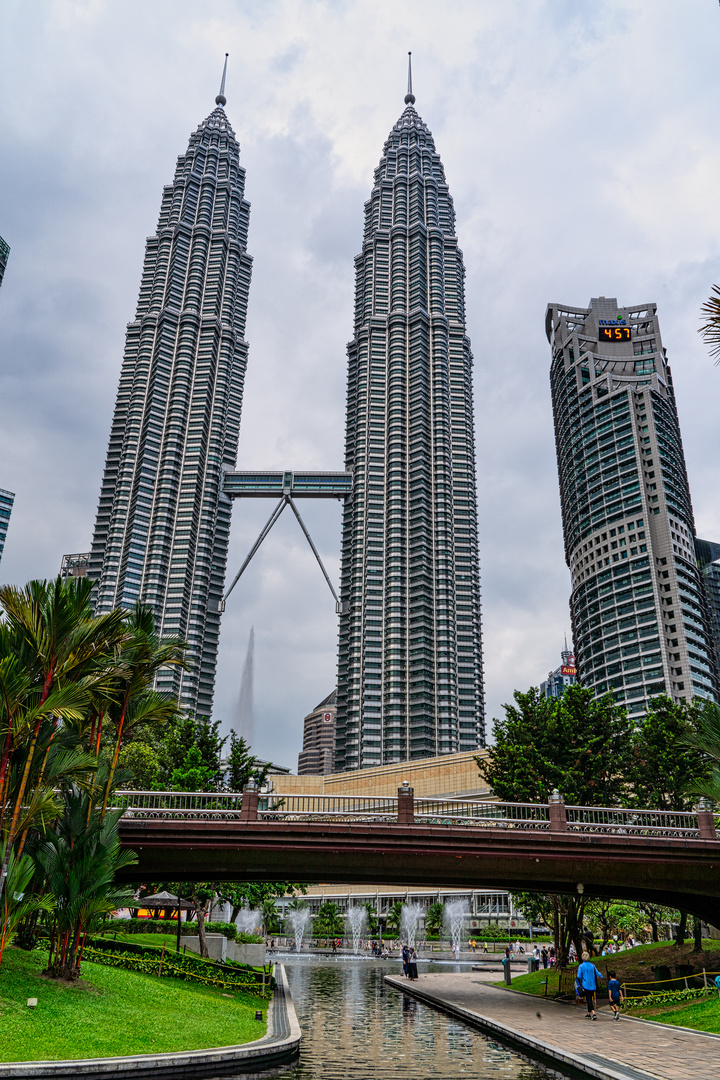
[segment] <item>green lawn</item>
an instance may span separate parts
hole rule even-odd
[[[175,934],[141,933],[126,934],[116,933],[107,933],[98,936],[113,940],[132,942],[145,946],[155,946],[161,949],[164,944],[167,950],[175,952],[177,941]],[[184,947],[183,938],[181,937],[180,951],[182,952]]]
[[[0,968],[0,1059],[4,1062],[65,1059],[200,1049],[246,1042],[263,1037],[267,1025],[254,1019],[259,999],[241,993],[229,994],[188,982],[166,980],[83,961],[81,984],[63,984],[40,976],[47,959],[44,951],[27,952],[7,947]],[[30,996],[39,999],[36,1009],[26,1007]]]
[[[715,1033],[720,1033],[720,1001],[716,992],[709,999],[684,1005],[680,1005],[666,1011],[633,1009],[628,1015],[672,1025],[688,1027],[697,1030]]]

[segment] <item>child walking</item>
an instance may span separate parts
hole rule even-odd
[[[610,1006],[613,1013],[613,1020],[617,1021],[620,1017],[619,1012],[619,1007],[624,999],[620,982],[619,982],[614,971],[608,971],[608,994]]]

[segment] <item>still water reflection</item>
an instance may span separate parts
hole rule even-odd
[[[383,983],[383,975],[402,973],[398,963],[382,964],[365,960],[338,962],[283,959],[303,1035],[299,1062],[278,1075],[278,1080],[383,1080],[410,1077],[414,1080],[462,1080],[471,1077],[483,1080],[545,1080],[553,1075],[470,1029]],[[423,964],[423,971],[449,969]]]

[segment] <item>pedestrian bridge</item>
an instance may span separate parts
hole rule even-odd
[[[720,843],[711,811],[675,812],[568,806],[557,795],[547,804],[500,803],[436,798],[415,798],[411,788],[400,788],[397,797],[332,796],[261,793],[251,786],[240,794],[117,791],[114,804],[124,812],[119,824],[122,844],[138,853],[139,863],[122,871],[122,880],[226,880],[411,885],[586,893],[591,896],[646,900],[684,909],[720,928]]]

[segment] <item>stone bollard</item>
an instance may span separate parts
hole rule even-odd
[[[695,808],[700,839],[717,840],[717,834],[714,815],[710,807],[710,803],[705,798],[701,798]]]
[[[548,801],[549,807],[550,832],[554,832],[567,831],[567,821],[564,797],[559,793],[558,789],[554,789]]]
[[[259,794],[255,781],[251,778],[243,789],[240,816],[240,821],[258,821],[258,810]]]
[[[414,790],[409,785],[407,781],[403,781],[402,785],[398,790],[398,799],[397,820],[398,824],[406,825],[414,823]]]

